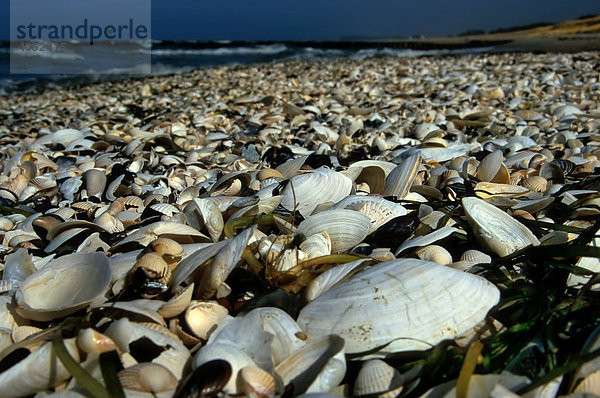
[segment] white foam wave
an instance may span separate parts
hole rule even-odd
[[[150,51],[153,55],[160,56],[194,55],[215,56],[249,55],[270,55],[280,53],[285,51],[289,48],[282,44],[274,44],[272,45],[263,45],[252,47],[224,47],[205,49],[158,49]]]

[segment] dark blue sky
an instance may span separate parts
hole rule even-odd
[[[157,39],[206,40],[334,40],[350,36],[379,37],[454,35],[472,29],[482,29],[486,30],[538,22],[555,22],[588,14],[600,14],[600,0],[295,0],[152,0],[152,37]],[[0,16],[1,36],[5,40],[8,36],[9,0],[0,0]]]

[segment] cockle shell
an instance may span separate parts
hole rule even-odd
[[[210,335],[217,327],[220,322],[228,315],[228,311],[226,308],[214,301],[201,302],[199,301],[193,301],[188,307],[185,314],[185,319],[188,326],[194,335],[203,340],[207,340]]]
[[[418,249],[415,252],[419,258],[423,260],[430,261],[440,264],[445,265],[452,263],[452,257],[450,253],[444,247],[437,245],[428,245]]]
[[[372,233],[382,225],[393,218],[407,214],[407,210],[401,205],[377,196],[350,195],[333,205],[330,209],[344,209],[358,211],[368,216],[371,221],[371,228],[369,233]]]
[[[362,396],[376,394],[381,398],[394,398],[400,393],[404,381],[402,375],[394,368],[383,361],[378,359],[374,359],[365,362],[362,366],[356,379],[353,390],[354,396]]]
[[[161,392],[174,390],[177,386],[177,380],[173,374],[166,368],[160,364],[152,363],[140,363],[121,370],[118,374],[119,380],[124,389],[145,392],[157,393]]]
[[[266,398],[274,396],[276,392],[276,382],[274,378],[271,374],[260,368],[255,366],[248,366],[241,369],[238,375],[237,382],[238,390],[250,398]]]
[[[111,279],[111,271],[108,259],[104,253],[74,253],[53,260],[40,270],[35,272],[23,281],[16,295],[18,305],[17,312],[25,318],[41,321],[45,321],[70,314],[84,307],[106,291]]]
[[[496,207],[480,199],[472,197],[466,197],[461,200],[469,223],[473,229],[476,237],[483,246],[501,256],[505,256],[529,245],[539,245],[540,243],[536,236],[527,228],[512,217]]]
[[[393,352],[428,349],[445,339],[454,338],[467,331],[484,319],[489,309],[498,303],[500,297],[499,290],[492,284],[483,278],[434,263],[416,259],[400,259],[381,263],[357,274],[311,301],[301,310],[297,321],[311,340],[333,332],[346,339],[346,353],[356,354],[379,348],[378,352],[371,352],[367,357],[381,357]]]
[[[307,255],[307,259],[310,259],[331,254],[332,249],[331,240],[327,232],[323,230],[323,232],[311,235],[308,237],[300,244],[299,249],[303,251]]]

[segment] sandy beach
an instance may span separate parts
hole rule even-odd
[[[440,396],[466,393],[463,380],[480,383],[483,397],[505,387],[520,395],[532,389],[552,396],[590,391],[586,380],[593,372],[572,362],[593,356],[600,308],[593,274],[600,269],[597,171],[600,166],[600,94],[598,41],[590,36],[564,40],[523,38],[504,44],[515,51],[459,55],[294,61],[213,67],[169,75],[128,79],[0,97],[0,252],[2,275],[0,310],[0,387],[12,397],[67,390],[74,396],[89,396],[89,381],[72,379],[65,357],[77,358],[96,380],[103,380],[98,357],[111,350],[114,377],[130,396],[191,397],[194,391],[209,389],[217,396],[294,396],[318,391],[330,396]],[[389,376],[383,387],[370,384],[369,368]],[[63,344],[52,370],[49,355]],[[41,383],[30,383],[25,372],[36,372]],[[22,360],[16,350],[32,352]]]

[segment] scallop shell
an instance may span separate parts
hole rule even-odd
[[[319,168],[313,172],[298,175],[291,178],[289,182],[283,191],[281,205],[286,209],[290,211],[296,210],[304,217],[310,216],[318,205],[328,202],[336,202],[349,195],[352,189],[352,180],[340,173],[324,168]]]
[[[70,314],[84,307],[105,292],[111,279],[111,271],[108,259],[104,253],[74,253],[53,260],[44,267],[24,280],[17,292],[16,297],[18,305],[17,312],[25,318],[41,321],[46,321]]]
[[[483,320],[490,309],[499,302],[500,291],[492,284],[483,278],[430,262],[414,259],[401,259],[386,262],[370,267],[324,293],[306,305],[300,312],[297,322],[312,340],[333,332],[346,340],[346,353],[359,354],[378,348],[379,352],[371,352],[365,357],[382,357],[393,352],[428,349],[443,340],[454,338],[467,331]]]
[[[512,217],[496,207],[480,199],[472,197],[462,198],[463,207],[468,221],[474,231],[476,237],[483,246],[501,256],[506,256],[520,249],[530,245],[539,245],[540,243],[536,236],[527,228]]]
[[[367,216],[359,212],[348,210],[337,209],[335,210],[328,210],[306,218],[298,227],[296,234],[302,234],[306,237],[326,231],[330,238],[333,253],[346,251],[362,241],[366,237],[370,230],[371,226],[371,221]]]

